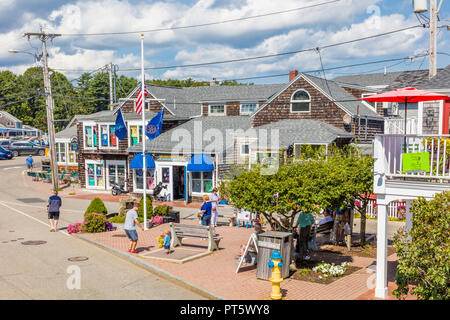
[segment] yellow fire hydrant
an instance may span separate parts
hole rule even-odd
[[[268,264],[269,268],[273,269],[272,270],[272,277],[268,280],[272,282],[272,292],[270,297],[274,300],[278,300],[282,299],[282,297],[280,289],[280,284],[283,280],[281,276],[281,269],[283,265],[281,261],[282,261],[282,257],[279,252],[275,250],[270,258],[271,259]]]

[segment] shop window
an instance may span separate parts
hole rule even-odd
[[[192,172],[192,192],[195,193],[208,193],[212,192],[213,186],[213,174],[212,170],[207,172]]]
[[[137,190],[143,190],[143,170],[141,169],[134,169],[134,175],[133,173],[134,179],[134,189]],[[147,189],[149,190],[153,190],[155,186],[155,169],[147,169]]]
[[[90,163],[88,162],[86,166],[87,170],[87,187],[104,187],[104,168],[103,164],[97,163]]]

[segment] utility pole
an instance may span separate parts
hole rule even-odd
[[[42,42],[43,76],[47,110],[47,122],[49,138],[51,163],[52,184],[53,190],[58,190],[58,173],[56,160],[55,135],[53,116],[53,100],[51,90],[51,85],[48,68],[47,52],[46,41],[49,39],[53,39],[61,34],[47,34],[41,30],[41,33],[27,33],[23,34],[29,38],[33,36],[37,37]]]
[[[436,75],[437,71],[436,53],[437,49],[437,13],[438,13],[437,8],[437,0],[430,0],[430,34],[429,57],[429,79],[433,78]],[[443,1],[441,0],[441,5]]]
[[[113,94],[113,66],[112,61],[107,67],[109,75],[109,83],[110,101],[110,110],[113,110],[114,99]]]

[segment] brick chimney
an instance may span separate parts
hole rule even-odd
[[[289,82],[290,82],[298,76],[298,70],[290,70],[289,75]]]

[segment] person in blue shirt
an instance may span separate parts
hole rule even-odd
[[[47,210],[49,222],[51,227],[50,232],[56,232],[57,228],[58,220],[59,220],[60,208],[62,204],[62,199],[58,196],[58,192],[55,190],[53,190],[52,194],[49,198],[47,206]]]
[[[26,158],[26,164],[29,171],[32,171],[32,169],[34,161],[31,155],[28,155],[30,156]]]
[[[209,202],[210,199],[208,195],[204,195],[203,198],[204,201],[200,209],[202,214],[201,220],[201,224],[204,226],[209,226],[211,223],[212,205],[210,201]]]
[[[296,250],[297,250],[300,260],[310,260],[309,252],[308,247],[309,236],[311,231],[312,226],[315,222],[314,216],[310,213],[301,211],[297,220],[297,224],[293,226],[295,230],[295,228],[299,227],[299,236],[297,240]]]
[[[169,254],[170,252],[170,231],[168,230],[166,230],[164,234],[165,234],[164,241],[164,247],[166,251],[166,254]]]

